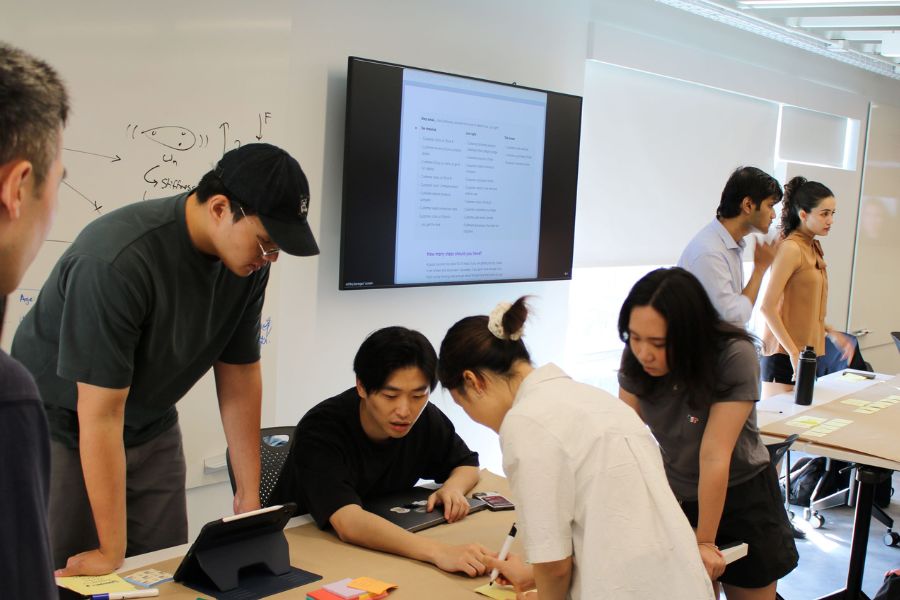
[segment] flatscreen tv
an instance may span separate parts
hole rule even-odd
[[[582,103],[581,97],[350,56],[348,70],[339,288],[343,290],[377,288],[571,279]]]

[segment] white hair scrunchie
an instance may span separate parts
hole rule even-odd
[[[488,324],[488,328],[493,335],[499,339],[515,341],[519,340],[523,334],[523,327],[517,331],[512,333],[507,333],[504,329],[502,322],[503,318],[506,313],[513,305],[509,302],[499,302],[490,314]]]

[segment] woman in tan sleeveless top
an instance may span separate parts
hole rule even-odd
[[[851,358],[855,345],[848,336],[834,330],[825,323],[828,287],[827,271],[821,246],[816,237],[828,235],[833,223],[836,203],[833,193],[825,185],[797,176],[785,185],[781,221],[783,239],[774,261],[767,290],[760,309],[766,321],[763,337],[763,357],[761,361],[761,380],[792,384],[799,354],[805,346],[813,347],[818,358],[824,356],[827,334],[847,359]]]

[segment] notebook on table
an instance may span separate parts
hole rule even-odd
[[[410,532],[417,532],[446,522],[443,513],[443,507],[437,504],[431,512],[426,512],[427,501],[429,497],[435,490],[421,487],[415,487],[408,489],[364,501],[363,508],[372,513],[378,515]],[[470,507],[469,514],[477,512],[486,508],[486,504],[480,500],[472,498],[467,498]]]

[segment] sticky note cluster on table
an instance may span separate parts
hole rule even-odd
[[[379,600],[387,597],[390,590],[397,587],[396,584],[384,582],[370,577],[360,577],[356,578],[347,578],[325,585],[319,589],[307,593],[307,600]]]
[[[873,401],[868,401],[851,398],[846,399],[841,401],[841,403],[856,407],[852,412],[863,414],[873,414],[885,409],[890,408],[897,404],[900,404],[900,396],[892,395],[879,400]]]
[[[808,416],[802,416],[787,422],[787,425],[808,430],[802,433],[802,437],[823,437],[840,429],[852,423],[852,420],[839,418],[828,419],[820,417]]]

